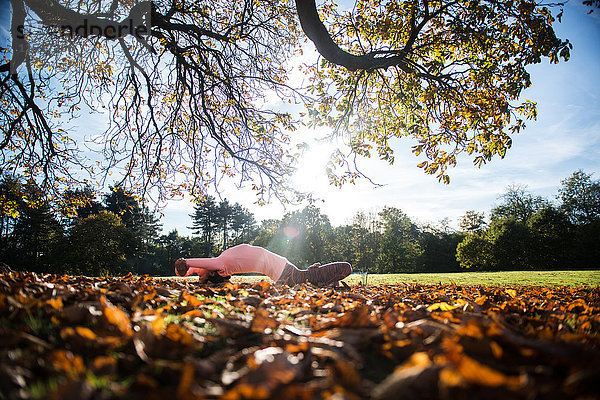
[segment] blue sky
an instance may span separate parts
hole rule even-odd
[[[10,34],[10,0],[0,0],[0,43],[4,45],[5,41],[9,38]]]
[[[524,184],[532,192],[553,200],[561,181],[580,168],[600,180],[600,52],[600,9],[590,15],[580,1],[572,1],[566,6],[562,23],[555,24],[558,37],[569,39],[574,45],[570,61],[552,65],[546,60],[530,68],[533,85],[523,93],[523,99],[535,100],[538,105],[538,117],[536,121],[530,121],[523,132],[513,137],[513,146],[504,159],[496,159],[478,170],[467,157],[459,158],[459,165],[450,171],[451,185],[443,185],[433,176],[426,175],[415,165],[420,161],[409,151],[413,142],[403,139],[394,143],[396,162],[391,166],[375,159],[363,160],[360,165],[363,171],[382,187],[374,187],[366,181],[339,189],[329,186],[324,172],[327,156],[334,146],[321,143],[313,146],[302,161],[295,182],[300,189],[312,191],[319,200],[316,204],[331,220],[334,225],[346,224],[357,211],[376,211],[387,205],[402,209],[416,222],[433,223],[447,217],[453,226],[466,210],[489,211],[497,201],[497,197],[511,184]],[[225,189],[222,194],[231,202],[238,202],[251,210],[259,221],[268,218],[280,218],[284,212],[302,208],[306,204],[285,208],[277,202],[261,207],[253,205],[255,199],[250,190]],[[185,199],[168,203],[163,210],[164,216],[161,220],[164,233],[176,228],[182,234],[189,235],[191,203]],[[8,27],[8,0],[0,0],[0,26]],[[75,123],[80,127],[96,126],[99,131],[103,124],[98,118],[87,120],[83,117]],[[304,137],[313,137],[327,133],[300,129],[293,134]],[[7,32],[0,32],[0,36],[5,36]]]

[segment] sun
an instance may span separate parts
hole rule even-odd
[[[291,176],[291,182],[295,189],[302,191],[315,192],[315,193],[328,191],[329,183],[326,170],[329,161],[334,151],[338,148],[337,144],[330,141],[316,139],[312,139],[306,146],[298,161],[296,172]]]

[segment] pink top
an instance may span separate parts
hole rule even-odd
[[[201,274],[205,270],[217,270],[219,274],[224,276],[239,273],[255,272],[264,274],[276,281],[280,276],[289,260],[285,258],[260,247],[242,244],[228,249],[215,258],[203,258],[187,259],[187,265],[190,267],[185,276],[195,273]]]

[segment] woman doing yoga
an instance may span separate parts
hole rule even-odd
[[[265,274],[279,284],[292,285],[309,282],[317,286],[335,286],[341,280],[348,276],[352,271],[351,265],[346,262],[335,262],[323,265],[316,263],[304,270],[299,269],[285,258],[260,247],[243,244],[225,250],[218,257],[208,258],[191,258],[187,259],[181,258],[175,262],[175,271],[178,276],[188,276],[195,273],[200,277],[200,281],[204,281],[212,274],[216,273],[221,276],[227,277],[235,273],[246,273],[253,272]]]

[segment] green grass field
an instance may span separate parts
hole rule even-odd
[[[578,286],[583,285],[600,286],[600,270],[586,270],[584,271],[518,271],[484,272],[438,273],[403,274],[369,274],[366,278],[368,284],[377,284],[418,283],[428,284],[445,283],[455,283],[465,285],[483,284],[488,285],[529,285],[550,286],[563,285]],[[233,281],[255,281],[269,278],[256,276],[234,276]],[[354,274],[344,280],[349,284],[357,284],[365,279],[364,275]]]

